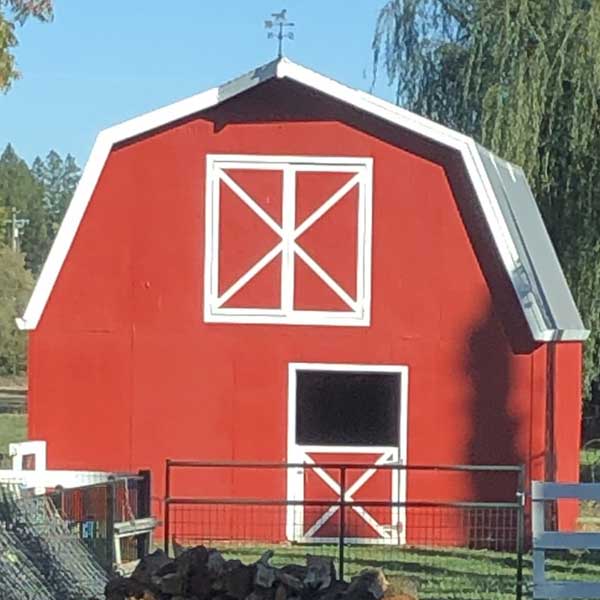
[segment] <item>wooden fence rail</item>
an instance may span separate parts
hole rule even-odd
[[[5,413],[23,413],[27,412],[27,389],[3,388],[0,387],[0,414]]]
[[[532,525],[533,547],[533,596],[535,600],[548,599],[600,599],[600,583],[580,581],[559,581],[546,579],[546,550],[600,550],[600,533],[566,532],[546,531],[545,526],[545,514],[544,507],[546,502],[561,499],[591,500],[600,501],[600,484],[590,483],[577,484],[567,483],[549,483],[534,481],[532,485]]]

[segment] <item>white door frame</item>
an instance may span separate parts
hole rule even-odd
[[[289,463],[315,463],[308,454],[312,452],[332,453],[377,454],[380,455],[373,465],[391,463],[407,464],[407,446],[408,366],[404,365],[321,363],[300,363],[293,362],[288,364],[288,452],[287,459]],[[296,443],[297,387],[297,371],[333,371],[357,373],[393,373],[399,375],[399,438],[397,446],[344,446],[322,445],[300,445]],[[380,538],[347,538],[350,543],[406,544],[406,507],[392,507],[392,526],[390,531],[384,530],[360,505],[352,508],[380,534]],[[290,505],[287,510],[286,533],[288,541],[333,543],[338,540],[331,538],[316,538],[303,534],[298,536],[297,526],[303,533],[304,507],[300,505]],[[304,469],[288,469],[287,478],[287,494],[288,500],[296,501],[304,499]],[[406,502],[406,469],[392,470],[392,502]],[[345,499],[348,503],[354,501],[353,494],[376,473],[376,469],[369,469],[346,491]],[[314,469],[315,473],[339,496],[340,491],[338,483],[322,469]],[[339,507],[332,507],[324,513],[322,524],[317,529],[337,511]]]

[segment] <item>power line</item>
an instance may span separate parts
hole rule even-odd
[[[21,218],[17,218],[17,211],[16,207],[12,207],[12,211],[11,218],[3,222],[10,227],[11,235],[11,247],[14,252],[19,251],[21,233],[25,227],[30,223],[30,219]]]

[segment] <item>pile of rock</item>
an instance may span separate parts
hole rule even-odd
[[[216,550],[199,546],[183,551],[176,559],[171,559],[163,552],[158,550],[144,558],[129,578],[121,577],[113,580],[106,586],[105,595],[106,600],[130,600],[134,599],[153,600],[382,600],[385,595],[386,600],[417,600],[416,590],[405,590],[401,593],[393,592],[380,569],[366,569],[348,583],[337,579],[334,562],[324,557],[307,556],[306,565],[290,564],[279,568],[271,565],[272,551],[265,552],[257,562],[247,565],[238,560],[227,560]]]

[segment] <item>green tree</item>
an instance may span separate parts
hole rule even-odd
[[[16,66],[15,58],[13,51],[18,44],[16,33],[16,24],[23,25],[30,16],[43,21],[50,21],[53,15],[52,6],[52,0],[0,0],[0,92],[7,92],[12,82],[20,76]]]
[[[51,237],[55,235],[73,195],[81,174],[81,170],[72,155],[68,154],[64,160],[56,151],[52,150],[47,154],[45,161],[38,157],[34,160],[31,170],[37,181],[44,187],[44,204],[48,217]]]
[[[0,375],[17,374],[23,372],[26,368],[26,335],[18,330],[15,324],[15,318],[21,316],[33,287],[33,279],[31,274],[25,267],[23,255],[5,246],[0,246]]]
[[[589,394],[590,382],[600,376],[600,0],[389,0],[380,11],[373,40],[374,76],[381,68],[395,87],[397,100],[408,108],[470,135],[503,157],[524,166],[586,325],[592,332],[585,348],[585,391]]]
[[[26,266],[36,275],[39,273],[50,247],[51,239],[49,232],[49,220],[44,204],[44,192],[43,187],[32,174],[26,163],[17,154],[9,143],[0,157],[0,206],[7,212],[11,211],[13,207],[17,210],[18,217],[28,219],[28,223],[23,230],[21,237],[20,249],[25,255]],[[9,231],[7,227],[5,241],[8,237]]]

